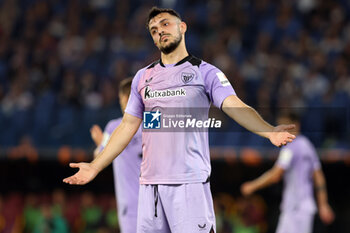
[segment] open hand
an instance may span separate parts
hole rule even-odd
[[[83,163],[69,163],[70,167],[75,168],[79,168],[79,170],[77,173],[72,176],[68,177],[63,180],[63,182],[73,185],[83,185],[89,182],[95,178],[98,173],[98,170],[95,168],[89,163],[85,163],[81,162]]]
[[[274,128],[273,132],[271,133],[269,138],[272,144],[278,147],[285,145],[288,143],[292,142],[295,138],[295,135],[292,134],[287,131],[289,131],[294,129],[295,127],[295,125],[291,124],[293,125],[279,125],[275,127]]]

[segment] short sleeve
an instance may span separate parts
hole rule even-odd
[[[129,98],[125,112],[141,119],[142,119],[143,116],[144,106],[141,95],[140,94],[138,91],[138,85],[140,78],[142,75],[144,70],[140,70],[135,76],[132,82],[130,95]]]
[[[223,102],[228,96],[232,95],[236,95],[236,94],[232,86],[227,78],[223,72],[214,66],[207,63],[203,63],[200,68],[204,81],[206,92],[208,95],[211,101],[216,107],[221,108]]]
[[[284,169],[285,170],[287,170],[290,166],[292,162],[293,155],[293,151],[291,149],[287,148],[283,148],[280,152],[278,159],[276,162],[276,165]]]
[[[321,169],[321,164],[319,159],[315,148],[311,144],[310,142],[310,156],[311,158],[313,171],[315,171]]]

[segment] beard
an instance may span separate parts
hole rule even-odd
[[[159,49],[160,49],[162,53],[167,54],[168,54],[174,51],[178,46],[181,42],[182,41],[182,37],[180,33],[179,32],[178,37],[176,37],[174,41],[169,44],[165,46],[160,46]]]

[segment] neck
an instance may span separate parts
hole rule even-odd
[[[164,65],[165,64],[175,64],[183,59],[189,55],[186,49],[184,42],[184,40],[182,40],[182,41],[176,49],[172,52],[168,54],[161,53],[161,59]]]

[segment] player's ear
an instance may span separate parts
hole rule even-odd
[[[187,30],[187,24],[185,22],[181,21],[179,27],[180,25],[180,30],[181,34],[184,34]]]

